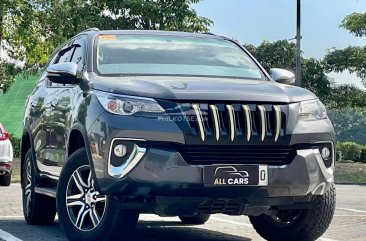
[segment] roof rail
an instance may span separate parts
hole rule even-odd
[[[203,34],[209,35],[218,36],[216,34],[209,32],[205,32]]]
[[[100,29],[95,27],[91,28],[89,28],[81,32],[95,31],[100,31]]]

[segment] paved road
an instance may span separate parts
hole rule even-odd
[[[181,224],[177,218],[162,218],[152,215],[141,215],[135,236],[134,241],[200,241],[256,241],[263,240],[255,232],[249,223],[248,217],[232,217],[224,215],[214,215],[205,225],[197,226],[185,226]],[[14,184],[9,187],[0,187],[0,240],[13,241],[54,241],[58,240],[63,241],[66,239],[57,221],[52,226],[31,226],[26,224],[22,216],[20,184]],[[332,225],[324,236],[318,240],[322,241],[366,241],[366,186],[357,186],[337,185],[337,210]]]

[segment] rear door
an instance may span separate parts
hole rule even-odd
[[[45,83],[45,73],[43,73],[33,92],[29,97],[28,104],[25,115],[25,125],[29,126],[32,132],[33,144],[36,153],[36,157],[37,165],[42,162],[42,154],[44,150],[45,146],[45,138],[46,138],[45,134],[44,123],[45,101],[47,93]]]

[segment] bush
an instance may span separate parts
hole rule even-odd
[[[366,163],[366,146],[364,145],[362,145],[361,148],[361,155],[359,161],[363,163]]]
[[[336,154],[336,161],[341,162],[343,159],[342,152],[341,151],[337,151]]]
[[[10,135],[10,140],[12,144],[14,152],[14,156],[15,158],[19,158],[20,156],[20,139],[15,137],[11,134]]]
[[[337,145],[337,151],[340,151],[342,154],[342,159],[345,160],[360,161],[363,148],[365,149],[365,155],[366,153],[366,147],[361,145],[354,142],[338,142]]]

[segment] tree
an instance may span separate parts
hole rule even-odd
[[[366,99],[366,92],[360,89],[353,85],[342,85],[337,88],[333,89],[331,93],[328,97],[327,103],[327,107],[330,109],[340,109],[349,107],[352,108],[361,108],[365,107]]]
[[[338,49],[331,51],[325,56],[324,61],[328,70],[330,71],[341,72],[347,70],[351,73],[356,73],[357,76],[361,78],[364,85],[366,86],[366,46],[360,47],[352,46],[346,47],[348,48],[338,50]],[[366,13],[354,13],[345,17],[340,26],[341,27],[349,31],[349,32],[357,37],[366,37]]]
[[[366,144],[366,136],[364,133],[366,126],[366,108],[356,108],[346,107],[348,108],[336,109],[332,109],[328,111],[329,118],[331,119],[334,126],[338,141],[350,141],[362,144]]]
[[[202,0],[126,0],[122,1],[108,0],[91,0],[87,1],[81,0],[1,0],[0,7],[0,42],[5,50],[12,59],[24,61],[24,69],[28,71],[36,71],[43,67],[52,51],[63,42],[86,28],[95,27],[102,29],[134,29],[171,30],[195,32],[206,32],[213,22],[206,18],[200,16],[189,6]],[[6,75],[7,77],[0,79],[0,84],[5,80],[14,78],[14,71],[8,71],[8,61],[1,60],[0,77]],[[12,81],[7,81],[7,89]]]
[[[262,42],[260,45],[256,47],[252,45],[244,45],[245,48],[255,56],[257,60],[261,63],[264,68],[268,71],[272,68],[282,68],[294,71],[295,62],[296,58],[296,45],[285,40],[280,40],[272,43],[267,41]]]
[[[268,72],[272,68],[282,68],[287,69],[291,71],[295,71],[296,61],[296,45],[285,40],[280,40],[272,43],[265,41],[257,47],[250,45],[244,45],[257,59]],[[322,62],[312,58],[308,59],[302,58],[302,87],[306,88],[315,93],[318,97],[324,101],[326,100],[330,93],[329,85]]]

